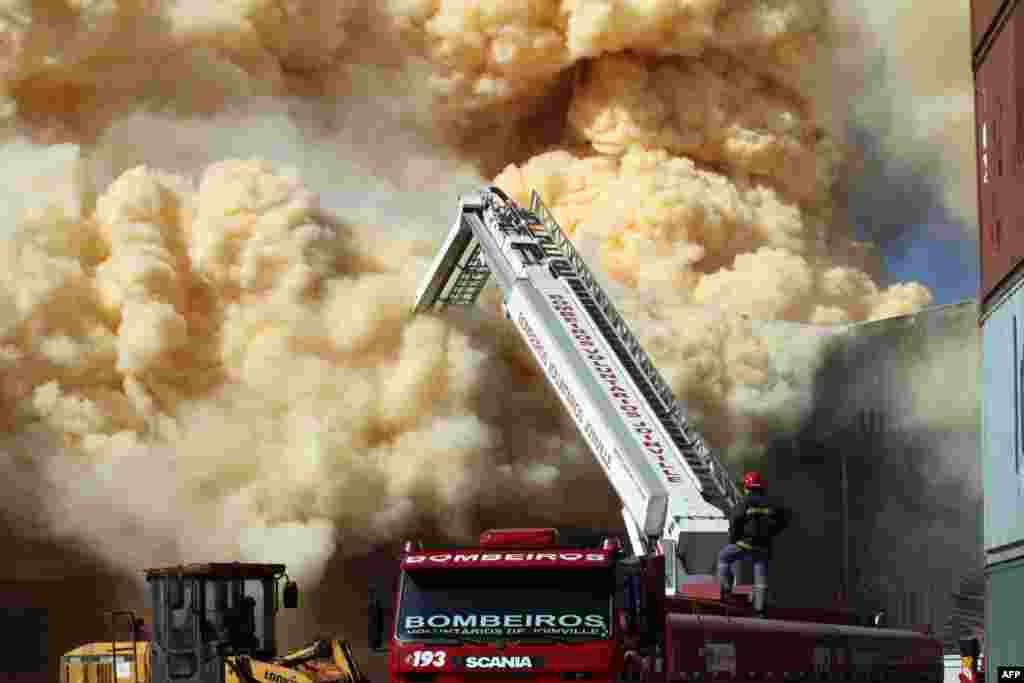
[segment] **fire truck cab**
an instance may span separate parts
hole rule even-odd
[[[501,529],[484,531],[477,547],[424,550],[419,543],[405,542],[394,610],[386,610],[378,598],[372,600],[370,615],[370,645],[375,651],[388,650],[391,681],[407,680],[438,683],[500,675],[542,681],[610,681],[628,666],[625,659],[656,654],[659,599],[663,594],[663,574],[657,573],[655,558],[626,558],[619,540],[608,537],[597,547],[571,547],[560,543],[556,529]]]
[[[477,547],[424,549],[420,543],[405,542],[393,609],[387,609],[376,595],[371,600],[369,637],[371,649],[387,653],[390,683],[464,683],[511,679],[542,682],[567,681],[667,683],[677,681],[838,681],[939,683],[943,674],[941,643],[921,632],[875,627],[873,617],[835,608],[805,609],[776,606],[771,619],[756,618],[750,605],[725,603],[695,591],[668,596],[664,591],[665,557],[660,555],[628,556],[617,539],[609,538],[596,547],[575,547],[560,543],[555,529],[508,529],[484,531]]]

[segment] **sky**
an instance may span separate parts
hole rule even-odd
[[[864,89],[860,92],[844,89],[844,100],[852,119],[847,139],[855,156],[860,157],[861,171],[850,180],[850,222],[866,228],[869,240],[880,244],[892,282],[918,281],[932,290],[935,306],[978,297],[980,264],[978,251],[976,161],[970,8],[970,0],[946,0],[925,3],[908,0],[854,0],[832,6],[856,16],[869,28],[849,58],[851,63],[866,63]]]
[[[917,225],[912,227],[900,248],[883,250],[892,281],[905,281],[916,280],[927,286],[934,294],[934,305],[944,305],[978,298],[980,269],[977,239],[966,240],[959,237],[963,234],[963,226],[948,222]],[[955,237],[941,238],[936,235],[950,235]]]

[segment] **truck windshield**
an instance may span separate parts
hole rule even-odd
[[[428,641],[434,639],[496,640],[556,639],[569,641],[608,639],[611,620],[613,585],[613,573],[607,568],[541,570],[525,569],[510,570],[489,568],[480,570],[464,569],[453,571],[430,570],[405,572],[403,576],[396,636],[404,640]]]

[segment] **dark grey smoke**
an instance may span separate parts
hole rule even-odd
[[[854,128],[849,132],[851,149],[851,169],[846,190],[847,217],[855,228],[860,239],[876,243],[889,257],[901,257],[920,236],[914,234],[915,226],[941,221],[944,215],[942,187],[939,174],[942,160],[937,153],[934,158],[903,159],[887,153],[883,150],[882,136],[892,131],[881,132],[877,129]],[[934,239],[931,235],[922,239]]]
[[[952,612],[952,595],[964,577],[983,567],[978,374],[977,306],[969,302],[925,310],[916,315],[857,325],[836,338],[816,381],[814,409],[798,438],[775,445],[767,473],[797,514],[796,528],[781,539],[773,581],[781,599],[802,599],[810,603],[829,599],[839,588],[842,549],[839,457],[846,455],[849,498],[849,586],[853,605],[865,609],[884,608],[906,625],[930,623],[940,630]]]

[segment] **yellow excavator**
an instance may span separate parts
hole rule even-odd
[[[113,634],[110,640],[83,645],[62,656],[60,683],[368,683],[346,640],[322,639],[282,656],[277,656],[274,625],[281,581],[285,582],[280,596],[284,608],[297,608],[299,588],[285,574],[285,564],[211,563],[146,570],[147,598],[152,616],[150,625],[126,611],[110,612]],[[129,627],[131,639],[119,641],[116,637],[118,622]]]

